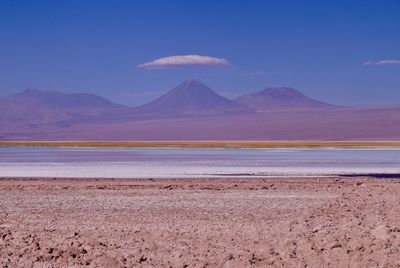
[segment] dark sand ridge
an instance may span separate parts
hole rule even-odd
[[[358,178],[323,178],[319,179],[240,179],[116,180],[77,179],[73,180],[29,179],[0,179],[0,267],[77,267],[86,265],[92,267],[275,267],[398,267],[400,263],[400,184],[398,180],[385,180]]]

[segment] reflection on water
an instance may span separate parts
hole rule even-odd
[[[5,163],[101,163],[153,163],[177,165],[177,164],[188,165],[268,167],[333,167],[337,166],[378,167],[391,167],[396,168],[400,167],[400,149],[183,149],[169,148],[161,149],[157,148],[129,149],[72,148],[50,148],[28,147],[0,147],[0,164]]]

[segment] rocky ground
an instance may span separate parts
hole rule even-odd
[[[315,178],[310,179],[250,179],[246,180],[228,179],[165,180],[88,180],[0,179],[0,267],[250,267],[400,267],[400,181],[356,178]]]

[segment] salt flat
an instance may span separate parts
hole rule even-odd
[[[274,267],[283,265],[295,267],[394,267],[400,264],[398,259],[400,242],[399,216],[400,184],[395,180],[322,178],[306,179],[177,179],[150,180],[142,179],[116,180],[82,179],[0,179],[0,265],[11,267],[74,267],[78,266],[99,267],[166,267]]]
[[[0,176],[11,178],[118,178],[201,178],[205,177],[212,178],[224,177],[237,178],[262,177],[287,177],[294,176],[298,177],[321,176],[329,176],[359,174],[400,174],[400,167],[363,167],[361,166],[351,167],[267,167],[229,166],[219,165],[215,162],[211,164],[207,163],[181,164],[148,163],[136,162],[125,163],[111,162],[104,163],[100,162],[97,163],[0,163]]]

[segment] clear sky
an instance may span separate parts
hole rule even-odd
[[[134,1],[106,0],[0,0],[0,96],[19,92],[26,88],[34,88],[72,92],[88,92],[95,93],[125,104],[141,104],[172,88],[184,80],[192,78],[198,79],[227,97],[231,97],[275,86],[291,86],[317,99],[339,104],[400,103],[400,0],[320,0],[316,1],[254,0],[200,0],[196,1],[152,0]],[[182,58],[170,58],[167,64],[153,68],[143,64],[162,58],[182,55],[197,55],[211,57],[198,59],[198,65],[182,64],[178,66],[169,63]]]

